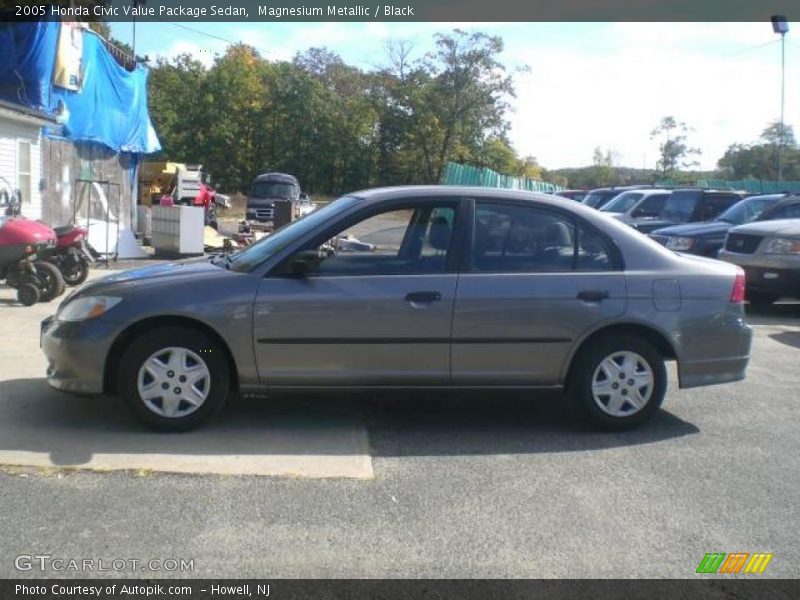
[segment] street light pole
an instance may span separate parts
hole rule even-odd
[[[780,100],[781,104],[780,109],[779,139],[777,153],[777,178],[779,182],[782,181],[782,159],[785,131],[785,36],[789,29],[786,17],[781,15],[773,15],[771,18],[773,32],[781,35],[781,85]]]

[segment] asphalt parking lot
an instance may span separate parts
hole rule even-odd
[[[0,288],[0,312],[5,333],[0,340],[0,519],[0,577],[40,577],[41,571],[16,571],[13,558],[23,553],[68,558],[192,558],[193,572],[105,572],[100,576],[295,577],[691,577],[706,552],[774,552],[764,577],[799,577],[800,469],[800,304],[784,303],[748,318],[755,328],[753,355],[746,382],[678,392],[674,377],[663,409],[654,422],[635,432],[607,434],[575,427],[557,394],[534,397],[503,394],[311,396],[235,400],[210,430],[186,436],[155,435],[138,429],[113,399],[79,398],[50,391],[42,379],[43,363],[36,344],[37,311],[52,312],[56,303],[26,309],[12,304],[12,291]],[[45,571],[50,576],[80,576],[85,573]]]

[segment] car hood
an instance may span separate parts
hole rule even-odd
[[[77,295],[82,296],[92,294],[117,292],[121,290],[168,282],[184,286],[193,280],[207,282],[210,278],[228,275],[235,275],[232,271],[213,265],[205,257],[186,261],[154,265],[126,270],[90,281],[65,300]]]
[[[800,219],[782,219],[778,220],[770,220],[750,223],[736,227],[730,230],[733,233],[739,233],[782,236],[800,236]]]
[[[717,234],[722,235],[726,233],[733,225],[724,221],[712,221],[710,222],[704,222],[686,223],[657,229],[651,232],[656,235],[677,236],[693,237],[702,236],[709,236]]]

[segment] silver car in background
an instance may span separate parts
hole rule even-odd
[[[745,270],[747,277],[746,299],[753,305],[765,307],[782,297],[800,298],[800,204],[794,204],[787,207],[791,216],[797,218],[788,218],[753,222],[735,227],[729,230],[723,248],[718,255],[720,259],[740,266]]]
[[[623,192],[601,207],[600,211],[627,224],[631,223],[634,219],[657,218],[672,191],[661,189],[641,189]]]
[[[574,411],[604,427],[618,429],[637,425],[656,413],[667,391],[666,360],[676,360],[680,388],[741,381],[749,358],[751,334],[743,315],[744,278],[740,268],[718,261],[675,254],[628,227],[587,207],[539,194],[498,189],[431,186],[376,189],[347,195],[233,255],[135,269],[92,281],[63,301],[56,315],[42,323],[42,348],[48,360],[47,378],[52,386],[66,391],[119,394],[138,418],[160,430],[188,430],[213,416],[233,392],[268,392],[288,388],[564,388]],[[357,238],[361,245],[336,243]]]

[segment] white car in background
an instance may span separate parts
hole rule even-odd
[[[609,215],[627,224],[631,223],[634,219],[651,218],[657,218],[671,193],[671,190],[659,189],[639,189],[623,192],[601,207],[600,211]]]

